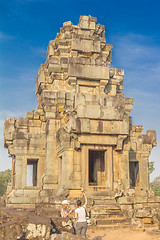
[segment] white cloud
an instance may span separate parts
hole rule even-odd
[[[8,110],[6,111],[0,112],[0,125],[1,127],[1,123],[6,119],[4,118],[11,117],[15,117],[16,118],[21,117],[25,117],[26,113],[26,112],[19,111],[13,112]]]
[[[160,47],[154,44],[153,43],[154,40],[150,37],[143,36],[134,34],[127,34],[129,35],[121,36],[114,36],[113,40],[115,43],[113,47],[113,64],[115,68],[114,59],[120,66],[120,67],[125,69],[125,72],[129,78],[128,81],[134,81],[138,78],[145,82],[146,80],[148,81],[154,79],[154,83],[156,81],[160,81]]]
[[[14,117],[14,113],[17,113],[17,118],[19,113],[31,111],[36,108],[36,105],[37,99],[35,94],[36,78],[38,68],[31,68],[27,67],[29,68],[22,68],[18,69],[15,75],[3,76],[0,77],[1,88],[0,91],[0,103],[1,101],[0,110],[0,115],[10,116]],[[7,112],[8,111],[11,113],[6,114]],[[21,115],[18,116],[21,117]]]
[[[37,54],[37,56],[45,58],[46,54],[46,49],[42,47],[36,47],[31,49],[36,56]]]
[[[12,38],[16,38],[15,37],[7,34],[1,31],[0,32],[0,41],[4,41],[14,39]]]
[[[148,98],[153,98],[158,100],[159,96],[159,95],[160,94],[156,93],[145,91],[142,89],[130,88],[132,89],[128,89],[127,92],[127,94],[131,94],[132,96],[132,94],[138,96],[138,97],[141,96]],[[125,88],[124,91],[125,93]]]
[[[134,99],[134,106],[135,104],[137,109],[142,109],[142,107],[144,111],[151,112],[160,110],[160,103],[159,105],[160,99],[160,94],[152,92],[145,91],[140,89],[131,88],[126,91],[125,90],[124,88],[124,92],[125,96],[129,97],[133,97]]]

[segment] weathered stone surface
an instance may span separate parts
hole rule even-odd
[[[145,218],[150,217],[150,218],[155,214],[153,210],[154,209],[148,208],[145,208],[141,209],[136,209],[135,212],[135,217],[138,218]]]
[[[45,240],[49,239],[50,235],[50,226],[46,226],[45,224],[39,223],[29,223],[26,228],[27,228],[26,234],[26,238],[29,239],[36,239],[38,240],[47,239]]]
[[[36,215],[35,211],[19,210],[4,208],[0,208],[0,239],[6,240],[11,239],[15,240],[16,239],[20,239],[25,237],[27,239],[35,239],[40,240],[45,239],[49,239],[51,227],[50,218],[45,216],[41,217]]]
[[[77,240],[88,239],[82,236],[74,235],[70,233],[64,231],[64,232],[61,233],[63,234],[52,234],[50,238],[50,240]]]
[[[72,233],[76,232],[75,231],[75,227],[74,229],[75,223],[76,221],[72,219],[72,220],[68,218],[56,217],[54,217],[51,222],[52,224],[52,232],[57,232],[58,229],[58,232],[62,232],[64,231]]]
[[[4,223],[0,224],[0,240],[8,240],[8,239],[12,240],[19,239],[23,236],[22,227],[20,224],[15,221],[11,221]]]
[[[132,218],[131,221],[131,228],[135,230],[139,230],[144,228],[144,224],[143,221],[137,218]]]
[[[13,133],[15,128],[14,127],[15,122],[15,118],[6,118],[4,125],[4,129],[5,129],[4,133],[4,137],[6,141],[12,141],[13,139]]]

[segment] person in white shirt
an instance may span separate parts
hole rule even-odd
[[[67,200],[63,200],[62,203],[61,213],[61,217],[67,218],[65,217],[67,217],[71,214],[73,210],[70,210],[68,213],[66,209],[69,204]]]
[[[77,220],[76,231],[76,235],[81,235],[86,237],[87,227],[86,213],[87,199],[86,195],[84,194],[83,194],[85,198],[85,203],[82,207],[82,203],[81,200],[78,200],[77,203],[77,209],[75,209],[75,217]]]

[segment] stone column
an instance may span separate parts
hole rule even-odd
[[[81,186],[81,153],[80,149],[79,151],[74,150],[74,155],[73,160],[74,162],[73,166],[74,172],[74,185],[76,188],[80,188]]]
[[[119,161],[120,161],[119,157],[119,153],[117,151],[113,151],[113,169],[114,183],[116,183],[119,179],[119,174],[120,166],[119,168],[120,164]]]
[[[149,189],[149,179],[148,164],[148,157],[144,157],[140,159],[139,164],[139,187],[141,190],[145,190]]]
[[[70,149],[65,150],[62,154],[62,186],[64,189],[67,188],[71,188],[73,183],[73,179],[74,175],[73,170],[73,149],[70,148]]]
[[[107,151],[105,153],[105,164],[106,180],[106,187],[110,189],[112,189],[113,185],[113,160],[112,147],[108,147]]]
[[[16,160],[14,155],[12,158],[12,170],[11,183],[12,188],[16,187],[15,186],[15,178],[16,170],[15,165],[16,167]]]
[[[22,157],[21,155],[21,162],[22,170],[21,168],[22,173],[22,177],[21,175],[22,179],[21,180],[22,184],[22,188],[26,187],[27,183],[27,160],[26,156]]]
[[[47,120],[46,127],[47,136],[46,137],[46,147],[45,166],[45,175],[43,179],[44,186],[42,187],[45,189],[55,189],[55,187],[54,185],[58,183],[58,159],[56,147],[56,134],[58,127],[58,121],[57,121],[54,119],[49,119],[51,120]]]
[[[83,188],[87,188],[88,186],[88,148],[86,146],[82,146],[81,155],[81,172],[82,182],[82,186]]]
[[[122,153],[120,160],[120,166],[119,164],[120,170],[120,181],[121,179],[124,186],[125,189],[130,187],[129,178],[129,155],[127,151],[123,151],[123,155]]]
[[[22,187],[22,167],[23,163],[22,165],[22,160],[20,156],[16,156],[16,169],[15,184],[15,189],[21,189]]]

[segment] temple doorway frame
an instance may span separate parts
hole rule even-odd
[[[85,189],[93,191],[98,189],[102,189],[103,190],[108,189],[112,190],[113,188],[113,153],[112,146],[93,145],[83,145],[82,147],[81,156],[81,160],[82,178],[82,187],[83,185]],[[102,186],[90,186],[89,183],[89,151],[102,151],[104,152],[105,176],[105,184]]]

